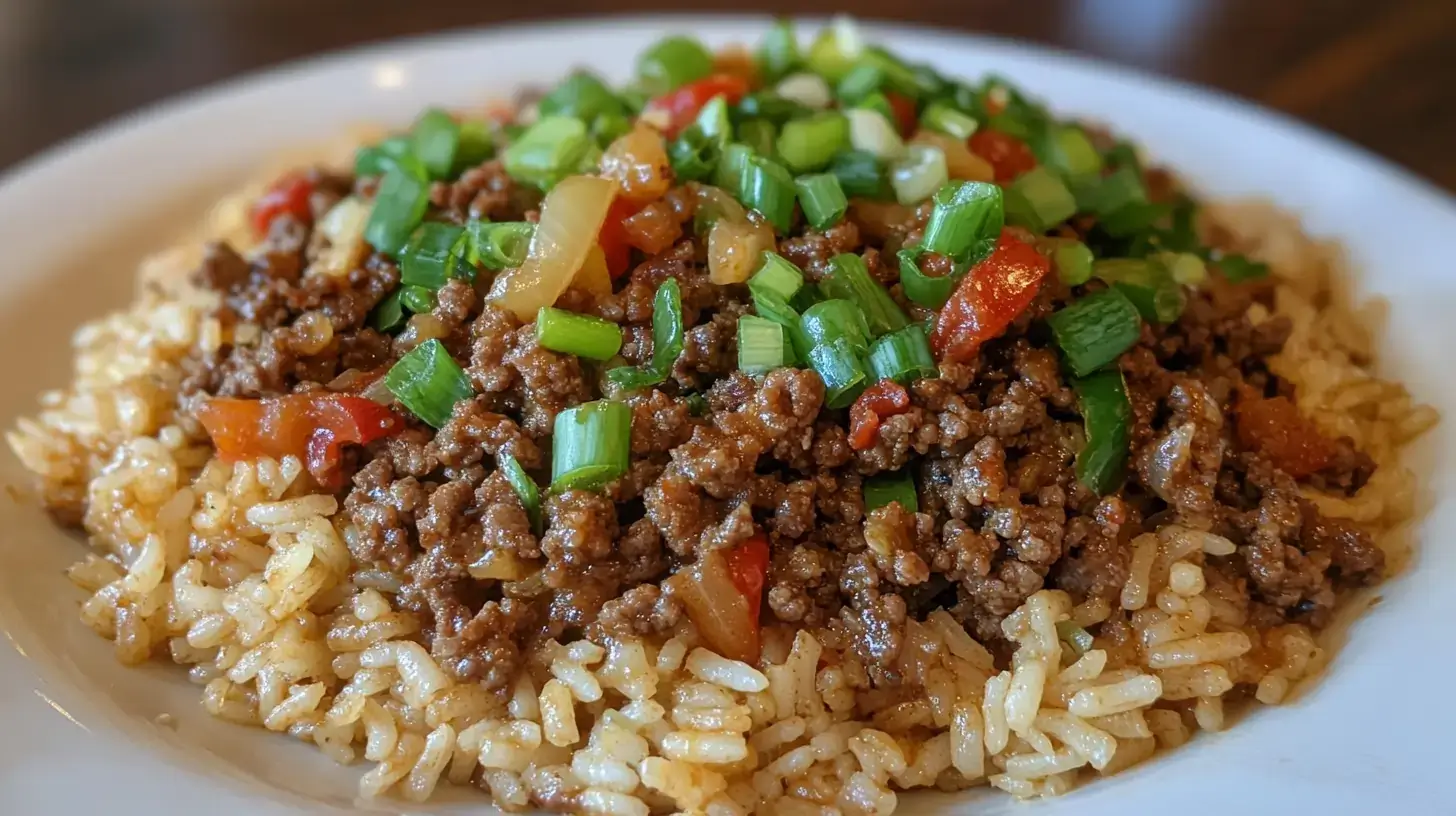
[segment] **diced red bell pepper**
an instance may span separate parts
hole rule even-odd
[[[867,450],[874,447],[882,421],[887,417],[903,413],[910,408],[910,397],[905,388],[891,380],[882,380],[868,387],[850,407],[850,425],[849,442],[853,450]]]
[[[670,118],[667,135],[672,138],[693,122],[703,107],[716,96],[723,94],[730,105],[736,104],[749,92],[749,82],[745,77],[729,74],[715,74],[686,85],[652,100],[647,109],[666,111]]]
[[[1293,478],[1304,478],[1327,467],[1335,455],[1335,446],[1308,418],[1302,415],[1293,401],[1281,396],[1265,398],[1246,385],[1240,387],[1235,413],[1237,437],[1244,448],[1261,452],[1277,467]]]
[[[993,168],[995,181],[1000,184],[1006,183],[1035,168],[1037,161],[1031,149],[1019,139],[999,131],[984,128],[978,130],[968,138],[968,146],[972,153],[987,161]]]
[[[745,598],[754,629],[758,629],[762,597],[771,553],[765,536],[758,534],[726,551],[725,558],[727,569],[734,585]]]
[[[309,393],[262,399],[215,398],[204,403],[196,414],[224,461],[248,460],[264,456],[279,458],[290,455],[300,458],[318,482],[327,487],[337,486],[342,447],[347,444],[364,444],[400,432],[405,423],[389,408],[362,397],[330,393]]]
[[[898,131],[902,137],[909,137],[915,132],[918,126],[918,120],[915,102],[908,97],[894,91],[886,91],[885,96],[894,114]]]
[[[253,227],[258,235],[266,234],[273,220],[286,213],[292,215],[303,223],[312,223],[312,212],[309,201],[314,188],[313,182],[301,173],[290,173],[277,180],[254,204],[251,214]]]
[[[618,197],[611,203],[599,234],[598,242],[602,249],[610,276],[615,280],[629,271],[631,249],[626,231],[623,226],[623,222],[638,211],[639,207],[631,201]]]
[[[931,338],[932,346],[942,361],[963,362],[973,359],[982,343],[1001,335],[1015,318],[1029,306],[1050,269],[1050,261],[1032,246],[1018,239],[1009,231],[1003,229],[993,254],[970,270],[940,312]]]

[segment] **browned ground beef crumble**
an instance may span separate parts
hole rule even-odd
[[[544,501],[545,533],[535,536],[525,510],[494,464],[506,452],[539,477],[549,468],[552,422],[559,411],[601,396],[599,367],[536,345],[534,329],[481,299],[490,279],[446,285],[426,323],[464,367],[476,391],[437,433],[414,419],[406,432],[350,454],[342,507],[359,534],[350,543],[359,565],[397,575],[403,605],[425,620],[424,641],[447,672],[497,690],[507,685],[533,641],[669,631],[685,613],[663,579],[704,551],[732,546],[763,530],[772,549],[764,618],[823,630],[827,645],[854,649],[879,685],[895,685],[906,621],[945,607],[984,643],[1005,646],[1000,621],[1039,588],[1062,588],[1076,600],[1117,597],[1127,577],[1131,538],[1175,512],[1237,542],[1236,555],[1209,558],[1208,582],[1260,626],[1327,623],[1337,590],[1379,578],[1383,554],[1351,523],[1324,518],[1299,493],[1299,485],[1257,453],[1239,449],[1230,418],[1233,395],[1242,383],[1270,396],[1288,391],[1266,366],[1288,337],[1289,323],[1278,317],[1253,326],[1245,315],[1253,301],[1270,302],[1269,286],[1209,281],[1173,326],[1144,326],[1141,340],[1120,359],[1135,414],[1128,485],[1101,498],[1079,484],[1072,469],[1083,425],[1041,318],[1070,300],[1073,293],[1050,276],[1030,308],[970,364],[952,364],[910,388],[912,408],[885,421],[873,448],[854,452],[848,442],[845,412],[824,409],[824,385],[811,370],[782,369],[757,378],[736,371],[736,318],[751,310],[744,286],[716,286],[708,280],[703,245],[691,235],[692,196],[686,188],[669,193],[663,214],[684,232],[668,250],[644,260],[607,297],[569,290],[560,304],[622,325],[628,362],[650,359],[653,293],[668,276],[682,284],[686,345],[666,384],[624,397],[633,410],[631,471],[601,494],[571,489]],[[344,279],[302,275],[327,240],[287,215],[278,219],[251,262],[225,245],[211,246],[194,279],[224,296],[219,318],[259,324],[260,341],[190,361],[184,398],[269,396],[350,384],[352,373],[381,371],[421,339],[413,328],[392,339],[366,326],[368,312],[399,283],[395,263],[376,253]],[[837,252],[861,253],[876,278],[893,285],[899,275],[889,250],[919,235],[931,208],[926,204],[901,226],[843,222],[822,234],[805,230],[780,241],[779,251],[815,280]],[[472,217],[534,220],[538,194],[517,187],[493,160],[432,188],[432,217],[457,222]],[[921,490],[921,513],[887,505],[866,515],[861,490],[866,476],[911,467]],[[1306,481],[1319,487],[1353,493],[1370,476],[1372,461],[1342,439],[1332,465]],[[487,551],[510,555],[528,567],[519,581],[476,580],[467,569]],[[374,181],[317,174],[316,214],[349,190],[372,196]],[[322,348],[299,324],[308,313],[325,316],[333,335]],[[1111,642],[1131,631],[1120,609],[1096,631]],[[708,410],[695,416],[687,396],[702,393]],[[1186,450],[1171,435],[1179,428],[1193,432]]]

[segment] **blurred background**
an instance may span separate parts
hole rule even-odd
[[[1456,185],[1456,0],[897,0],[889,4],[855,0],[733,0],[608,0],[135,0],[0,0],[0,170],[52,144],[139,106],[257,68],[316,53],[384,39],[460,27],[591,14],[676,11],[823,14],[845,11],[867,18],[889,18],[946,29],[972,31],[1047,44],[1220,89],[1288,113],[1378,152],[1451,191]]]

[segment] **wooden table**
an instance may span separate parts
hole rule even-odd
[[[690,5],[659,0],[619,0],[607,4],[578,0],[413,2],[400,0],[89,0],[0,0],[0,169],[55,142],[143,104],[263,66],[318,52],[391,37],[538,17],[673,10],[786,12],[824,15],[838,10],[1042,42],[1222,89],[1287,112],[1381,153],[1450,190],[1456,185],[1456,0],[901,0],[886,5],[863,0],[778,2],[705,0]]]

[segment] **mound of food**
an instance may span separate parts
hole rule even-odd
[[[1126,143],[1089,124],[1059,120],[998,77],[969,85],[868,44],[842,19],[802,50],[789,23],[776,24],[756,51],[710,52],[690,37],[667,37],[641,56],[634,85],[615,91],[586,71],[508,109],[424,113],[409,130],[358,150],[353,168],[300,168],[218,209],[207,243],[149,261],[136,303],[78,333],[75,381],[7,437],[59,522],[84,529],[96,551],[70,573],[90,594],[81,615],[130,664],[164,658],[185,666],[212,715],[308,740],[341,763],[367,761],[361,793],[426,800],[441,782],[481,787],[501,806],[607,814],[889,814],[905,790],[990,785],[1022,798],[1056,794],[1222,727],[1232,702],[1278,703],[1327,659],[1318,635],[1355,591],[1383,579],[1400,553],[1389,532],[1411,514],[1413,485],[1396,452],[1437,418],[1371,371],[1371,340],[1333,289],[1331,253],[1270,208],[1206,206]]]

